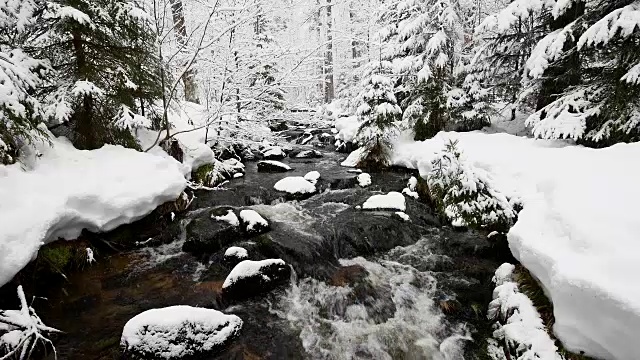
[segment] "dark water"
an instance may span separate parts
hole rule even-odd
[[[59,359],[121,359],[119,341],[123,326],[130,318],[147,309],[182,304],[214,308],[240,316],[245,323],[240,336],[223,352],[207,357],[213,359],[466,359],[477,357],[487,328],[483,313],[491,295],[490,278],[498,263],[492,247],[481,234],[454,231],[440,226],[426,204],[407,198],[407,212],[412,222],[405,222],[388,212],[362,212],[354,208],[374,193],[402,190],[411,174],[405,171],[373,173],[371,188],[349,187],[355,175],[338,165],[345,155],[323,150],[323,159],[305,160],[285,159],[295,170],[285,174],[257,174],[255,163],[247,163],[247,176],[232,181],[219,191],[198,191],[189,213],[178,217],[172,226],[181,228],[173,242],[153,248],[141,248],[98,258],[97,263],[69,276],[65,285],[46,292],[48,300],[37,300],[35,306],[45,323],[66,332],[55,339]],[[244,301],[231,302],[221,297],[221,285],[230,270],[220,261],[223,250],[212,254],[188,254],[181,251],[185,236],[184,228],[194,216],[220,205],[243,207],[251,206],[269,220],[273,229],[266,237],[277,250],[268,253],[252,239],[240,241],[236,245],[245,246],[253,258],[264,258],[275,253],[293,265],[297,275],[289,285]],[[286,176],[303,175],[312,170],[321,172],[323,192],[304,201],[288,201],[273,190],[274,183]]]

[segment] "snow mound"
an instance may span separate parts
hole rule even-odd
[[[363,147],[357,149],[350,153],[346,159],[341,163],[341,166],[346,167],[356,167],[361,160],[363,159],[366,154],[366,149]]]
[[[603,149],[591,149],[572,145],[568,142],[537,140],[505,134],[485,134],[480,132],[460,133],[441,132],[435,138],[416,143],[408,138],[400,139],[393,149],[392,164],[418,169],[423,177],[428,174],[434,157],[450,140],[459,140],[458,147],[473,166],[485,170],[494,188],[511,198],[520,198],[524,209],[518,214],[518,220],[507,235],[510,247],[515,257],[538,279],[553,303],[555,319],[554,332],[567,348],[575,352],[584,351],[587,355],[598,358],[632,359],[637,357],[635,338],[640,329],[640,287],[636,274],[640,272],[640,262],[636,260],[640,249],[640,222],[637,217],[637,205],[640,201],[640,163],[630,160],[640,158],[640,143],[619,144]]]
[[[361,123],[356,116],[346,117],[338,118],[335,122],[335,129],[337,130],[336,139],[343,142],[352,142],[361,124]]]
[[[107,144],[100,149],[89,151],[76,150],[65,138],[56,138],[51,135],[53,147],[42,143],[35,143],[35,148],[25,147],[23,151],[22,164],[0,166],[0,218],[2,222],[0,229],[0,286],[5,284],[30,261],[34,258],[41,245],[61,238],[70,240],[78,237],[83,229],[95,232],[109,231],[121,225],[133,222],[143,217],[165,202],[175,200],[187,186],[180,164],[172,159]]]
[[[227,249],[224,254],[225,257],[235,257],[241,259],[249,258],[248,257],[248,252],[245,248],[233,246]]]
[[[318,180],[321,176],[319,172],[317,171],[311,171],[304,176],[304,179],[313,184],[314,185],[316,184]]]
[[[377,210],[375,209],[396,210],[402,212],[404,212],[406,208],[404,196],[400,193],[396,192],[390,192],[385,195],[381,194],[372,196],[362,205],[362,209]]]
[[[296,176],[287,177],[278,181],[273,187],[278,191],[285,192],[291,194],[304,194],[315,193],[316,189],[315,185],[308,181],[304,177]]]
[[[241,330],[243,323],[238,316],[225,314],[216,310],[180,305],[163,308],[153,309],[143,312],[129,320],[124,327],[121,339],[121,344],[127,352],[132,352],[138,355],[164,359],[178,359],[216,350],[223,346]]]
[[[269,226],[268,222],[263,218],[260,214],[253,210],[248,209],[246,210],[242,210],[239,214],[242,221],[245,225],[248,232],[252,232],[257,231],[261,228],[268,228]]]
[[[520,292],[517,285],[512,279],[512,273],[515,267],[511,264],[505,263],[498,268],[493,279],[497,286],[493,293],[493,301],[489,304],[488,318],[495,321],[493,337],[497,340],[509,344],[511,348],[517,348],[517,352],[510,357],[515,360],[539,359],[550,360],[560,360],[564,359],[558,354],[554,341],[550,337],[540,316],[530,299],[524,294]]]
[[[232,210],[228,210],[227,214],[222,216],[213,216],[212,214],[212,218],[219,221],[223,221],[228,223],[233,226],[239,226],[240,224],[238,217],[235,214]]]
[[[407,187],[402,190],[402,193],[406,195],[415,199],[419,199],[419,195],[416,190],[417,184],[418,182],[417,178],[416,178],[412,176],[409,180],[407,184]]]
[[[363,188],[368,186],[372,183],[370,174],[366,173],[362,173],[357,176],[357,179],[359,186],[363,187]]]
[[[242,279],[258,276],[265,277],[267,281],[270,279],[263,274],[265,269],[274,265],[279,265],[283,266],[287,264],[282,259],[268,259],[259,261],[245,260],[236,265],[229,274],[225,280],[222,286],[223,289],[227,288]]]

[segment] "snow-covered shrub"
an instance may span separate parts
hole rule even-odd
[[[399,120],[402,112],[393,93],[393,85],[391,79],[388,75],[390,67],[389,62],[371,63],[366,75],[363,88],[359,96],[360,104],[355,112],[362,122],[356,134],[355,141],[365,149],[357,166],[370,167],[383,167],[388,165],[390,154],[390,142],[396,128],[395,121]]]
[[[466,226],[474,228],[483,228],[499,230],[507,230],[512,224],[516,214],[510,201],[501,193],[492,187],[490,180],[486,173],[466,162],[457,146],[457,141],[450,141],[431,163],[432,167],[427,177],[427,182],[432,200],[440,212],[455,226]]]

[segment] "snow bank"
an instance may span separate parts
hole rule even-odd
[[[498,340],[509,344],[508,348],[516,350],[514,354],[510,357],[515,360],[539,359],[546,360],[560,360],[564,359],[558,354],[554,340],[551,339],[539,314],[530,299],[519,291],[517,284],[512,280],[512,273],[515,267],[511,264],[505,263],[498,268],[493,279],[496,286],[493,292],[493,299],[489,306],[487,318],[496,321],[493,337]]]
[[[368,186],[372,183],[370,174],[366,173],[362,173],[357,176],[357,179],[359,186],[363,187],[363,188]]]
[[[370,210],[381,209],[396,210],[400,212],[404,212],[406,208],[404,196],[400,193],[396,192],[390,192],[385,195],[381,194],[372,196],[362,205],[362,209],[372,209]]]
[[[121,339],[121,344],[126,350],[140,355],[153,356],[153,358],[170,359],[177,359],[215,350],[226,343],[239,332],[243,324],[242,320],[236,315],[228,315],[216,310],[181,305],[148,310],[130,319],[124,327]]]
[[[235,258],[243,259],[248,258],[248,252],[245,248],[234,246],[232,246],[227,249],[224,254],[225,257],[237,257]]]
[[[459,139],[458,147],[473,165],[486,171],[494,187],[507,196],[521,198],[524,208],[519,214],[517,222],[508,234],[509,245],[515,257],[539,280],[554,304],[555,323],[554,332],[567,348],[574,351],[585,351],[588,355],[601,358],[631,359],[637,356],[635,338],[640,329],[640,287],[636,274],[640,272],[640,260],[638,262],[640,225],[637,215],[637,206],[640,202],[640,164],[632,159],[640,159],[640,144],[620,144],[604,149],[591,149],[570,145],[566,142],[537,140],[505,134],[463,133],[442,133],[422,143],[403,138],[396,143],[392,164],[418,169],[421,175],[428,174],[434,154],[443,149],[449,139]]]
[[[274,265],[278,265],[285,266],[286,264],[282,259],[268,259],[266,260],[256,261],[248,260],[244,260],[234,267],[225,280],[222,286],[223,289],[228,288],[241,279],[258,276],[267,277],[262,273],[265,269]],[[269,281],[268,276],[265,280]]]
[[[287,177],[278,181],[273,187],[278,191],[285,192],[291,194],[302,194],[315,193],[316,189],[315,185],[308,181],[304,177],[296,176]]]
[[[186,182],[179,164],[174,160],[117,146],[107,145],[97,150],[87,151],[76,150],[65,138],[55,139],[52,135],[53,147],[40,143],[35,144],[36,148],[24,147],[23,165],[0,166],[0,218],[2,222],[0,229],[0,286],[6,283],[30,261],[34,258],[41,245],[59,238],[76,239],[84,228],[94,232],[109,231],[123,224],[131,223],[143,217],[165,202],[175,200],[185,188]]]

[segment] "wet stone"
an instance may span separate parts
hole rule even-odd
[[[207,211],[200,215],[192,219],[186,228],[186,240],[183,246],[183,250],[187,252],[198,253],[206,252],[208,253],[215,252],[228,245],[243,238],[243,234],[240,230],[239,226],[230,224],[228,221],[214,219],[214,217],[224,216],[228,213],[229,207],[219,207],[211,211]]]

